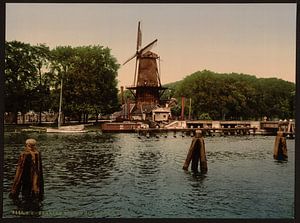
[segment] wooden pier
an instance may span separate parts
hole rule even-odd
[[[157,128],[149,128],[141,122],[119,122],[103,123],[100,129],[104,132],[135,132],[146,135],[147,134],[165,134],[168,132],[172,132],[176,135],[177,131],[187,135],[195,135],[195,132],[197,129],[202,131],[203,136],[224,135],[272,135],[276,135],[278,130],[282,131],[284,136],[291,139],[295,138],[295,122],[290,120],[290,121],[226,121],[199,120],[195,120],[191,121],[174,121],[167,125],[163,127]]]
[[[234,128],[167,128],[169,129],[163,128],[156,128],[140,129],[136,129],[136,132],[140,135],[158,135],[156,134],[164,135],[168,133],[169,132],[173,132],[175,136],[176,133],[181,133],[181,135],[188,135],[192,136],[195,135],[196,130],[201,130],[201,131],[204,136],[225,135],[246,135],[255,134],[256,130],[256,128],[246,127],[236,127]]]

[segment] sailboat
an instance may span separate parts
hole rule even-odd
[[[84,129],[84,125],[83,124],[77,125],[61,126],[61,122],[62,106],[62,100],[63,82],[63,78],[61,78],[61,82],[60,97],[59,106],[58,123],[58,127],[56,128],[47,128],[46,131],[48,133],[83,133],[88,131]]]

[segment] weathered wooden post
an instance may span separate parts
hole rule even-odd
[[[44,184],[43,177],[42,162],[41,153],[37,150],[36,145],[36,140],[32,139],[27,139],[25,149],[21,153],[19,157],[17,166],[16,173],[12,187],[9,197],[13,199],[17,199],[21,190],[22,198],[27,200],[30,199],[37,199],[42,200],[44,193]]]
[[[168,134],[168,131],[165,131],[165,133],[164,137],[167,138]]]
[[[276,139],[275,137],[274,153],[273,155],[274,159],[279,160],[287,160],[288,157],[287,152],[286,138],[284,136],[282,131],[278,131],[277,134]]]
[[[182,96],[181,99],[181,120],[184,120],[184,108],[185,104],[184,106],[185,99],[186,98]]]
[[[194,132],[192,130],[190,133],[191,138],[192,137],[194,136]]]
[[[124,86],[121,86],[121,105],[123,105],[125,101],[124,98]],[[124,116],[123,117],[124,119]]]
[[[189,165],[192,160],[191,170],[194,172],[198,172],[198,165],[200,160],[200,169],[201,173],[207,173],[208,168],[207,167],[207,162],[205,150],[205,145],[201,130],[196,130],[196,133],[194,139],[193,139],[188,153],[183,167],[184,170],[188,170]]]

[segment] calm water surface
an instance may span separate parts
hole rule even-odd
[[[208,173],[204,175],[194,175],[190,172],[183,171],[182,167],[192,140],[192,137],[182,137],[178,135],[175,139],[171,133],[165,138],[140,138],[135,134],[101,134],[93,132],[84,134],[9,133],[4,134],[4,168],[3,217],[17,217],[12,211],[22,208],[17,206],[7,197],[14,177],[18,156],[23,147],[25,140],[30,137],[37,139],[39,149],[42,153],[45,184],[45,198],[40,208],[40,217],[85,217],[100,218],[104,217],[185,218],[294,218],[294,156],[295,144],[294,140],[287,140],[288,154],[289,158],[288,162],[273,161],[274,136],[251,136],[205,137],[208,166]]]

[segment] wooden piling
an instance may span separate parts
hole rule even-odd
[[[196,133],[194,139],[193,139],[189,150],[184,164],[183,167],[184,170],[188,170],[189,165],[192,160],[191,170],[194,172],[198,172],[198,165],[200,161],[200,169],[201,173],[207,173],[208,168],[207,167],[207,162],[205,150],[205,145],[201,130],[196,130]]]
[[[287,160],[288,157],[287,152],[286,138],[284,136],[282,131],[278,131],[275,139],[274,150],[273,158],[277,160]]]
[[[44,193],[44,185],[42,165],[42,161],[41,154],[36,148],[36,140],[32,139],[26,140],[26,144],[25,148],[21,153],[19,157],[18,162],[16,173],[12,187],[9,197],[13,199],[17,199],[21,190],[22,199],[37,199],[42,200]]]

